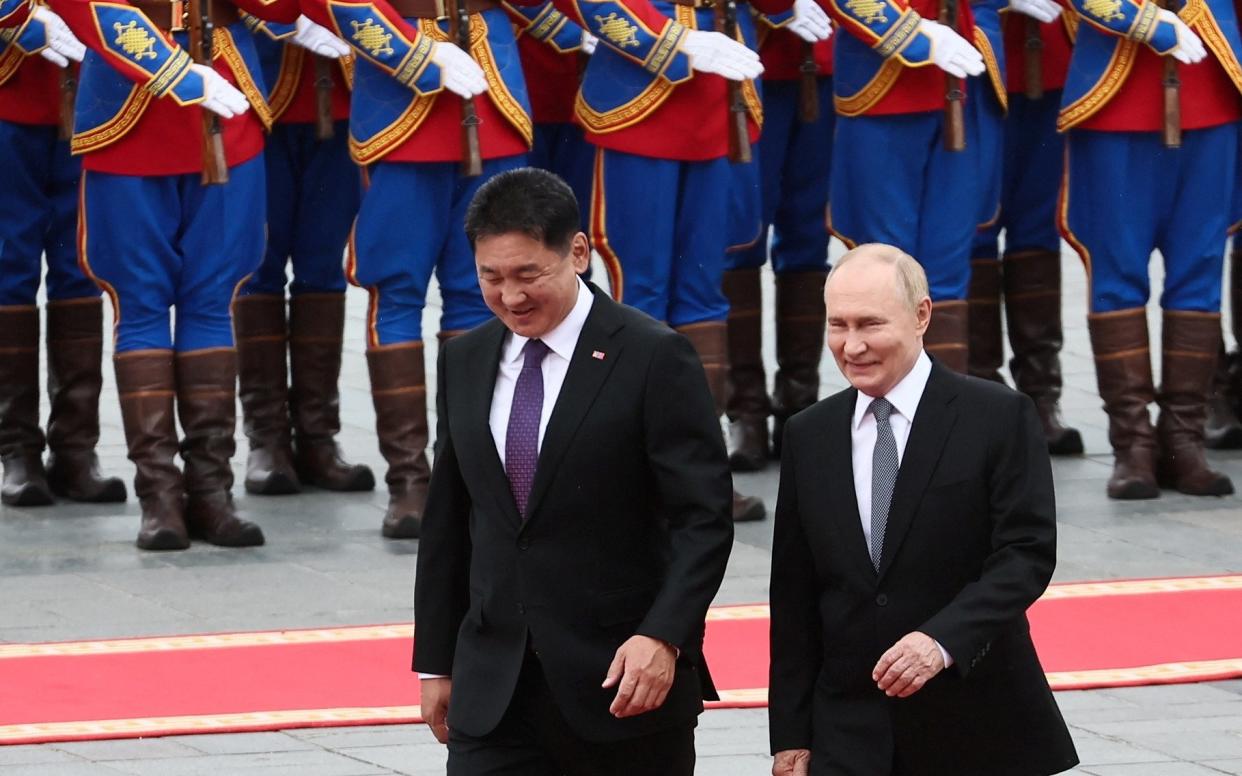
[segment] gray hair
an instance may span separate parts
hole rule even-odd
[[[837,261],[828,275],[825,288],[832,278],[842,267],[856,259],[869,259],[875,262],[894,267],[897,280],[897,291],[899,296],[912,312],[916,311],[921,301],[930,296],[928,281],[923,268],[913,257],[894,246],[880,243],[866,243],[851,249]]]

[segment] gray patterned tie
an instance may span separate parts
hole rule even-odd
[[[873,452],[872,469],[871,531],[870,554],[873,565],[878,572],[880,566],[886,527],[899,466],[897,448],[890,422],[893,407],[889,401],[883,398],[876,398],[869,408],[876,420],[876,440]]]

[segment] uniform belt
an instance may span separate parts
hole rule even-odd
[[[181,31],[187,29],[189,4],[184,0],[130,0],[130,4],[142,11],[156,27],[164,31]],[[237,7],[230,2],[215,1],[211,3],[211,21],[214,26],[221,27],[230,25],[240,19]]]
[[[425,18],[430,19],[447,18],[449,14],[445,0],[390,0],[390,5],[404,18]],[[499,2],[495,0],[458,0],[465,3],[467,13],[478,13],[499,7]]]
[[[716,4],[714,0],[672,0],[676,4],[696,8],[713,8]]]

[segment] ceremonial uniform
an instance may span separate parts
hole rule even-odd
[[[730,464],[736,470],[762,469],[770,455],[778,456],[784,420],[818,400],[820,358],[823,352],[824,308],[822,294],[828,267],[828,233],[824,222],[828,201],[835,114],[832,103],[832,39],[811,44],[786,29],[793,12],[758,16],[759,51],[764,67],[762,100],[764,125],[758,145],[756,168],[760,198],[758,233],[748,245],[727,253],[723,289],[729,302],[728,331]],[[773,391],[769,398],[761,350],[763,313],[759,270],[770,258],[776,286],[776,372]],[[770,453],[767,416],[775,416]]]
[[[1162,141],[1164,56],[1184,51],[1172,15],[1164,16],[1154,3],[1072,1],[1081,19],[1062,99],[1058,128],[1068,131],[1066,169],[1059,210],[1061,233],[1084,260],[1089,278],[1089,326],[1099,387],[1109,418],[1109,434],[1117,462],[1107,490],[1114,498],[1149,498],[1159,495],[1158,484],[1188,493],[1221,495],[1233,491],[1228,478],[1208,468],[1202,451],[1206,400],[1220,343],[1221,265],[1236,179],[1230,174],[1237,162],[1242,76],[1238,23],[1232,2],[1213,0],[1187,5],[1181,20],[1206,43],[1207,58],[1195,65],[1175,65],[1180,82],[1181,148],[1167,148]],[[1148,263],[1152,249],[1159,249],[1164,261],[1162,382],[1158,393],[1153,386],[1146,309],[1149,296]],[[1161,407],[1158,424],[1153,429],[1147,407],[1154,400]]]
[[[248,492],[272,495],[297,492],[303,483],[338,491],[371,490],[375,479],[367,466],[345,464],[334,438],[340,429],[338,387],[345,318],[344,252],[361,197],[361,174],[348,153],[348,123],[352,59],[336,60],[318,55],[293,42],[295,27],[252,18],[247,21],[255,36],[274,125],[265,147],[268,240],[264,260],[243,287],[233,307],[239,359],[239,389],[249,450],[245,486]],[[286,319],[286,267],[294,268]]]
[[[231,496],[237,369],[229,309],[236,288],[262,260],[264,233],[263,131],[270,124],[254,42],[238,15],[239,8],[272,20],[290,22],[298,15],[292,0],[213,2],[213,70],[247,97],[251,110],[220,122],[229,181],[222,185],[203,184],[201,103],[211,98],[207,77],[191,67],[183,18],[174,17],[175,4],[153,0],[125,1],[56,0],[54,7],[89,49],[82,66],[72,149],[84,159],[79,218],[79,259],[84,269],[111,298],[116,319],[115,364],[125,431],[143,514],[138,546],[149,549],[181,549],[191,535],[228,547],[263,543],[260,528],[237,517]],[[172,460],[179,449],[185,464],[183,475]],[[174,405],[184,434],[179,441],[174,423]]]
[[[121,479],[99,477],[95,448],[99,438],[98,401],[102,383],[102,307],[99,288],[78,268],[76,250],[77,189],[81,170],[61,135],[62,87],[71,89],[77,66],[64,70],[37,54],[48,44],[46,27],[30,15],[28,2],[0,2],[0,164],[6,183],[0,189],[0,456],[4,465],[3,503],[19,507],[51,504],[53,494],[80,501],[103,502],[125,501],[126,491]],[[46,470],[42,457],[45,440],[39,421],[39,312],[36,299],[46,255],[46,295],[48,388],[50,403],[46,440],[50,453]]]
[[[1062,346],[1060,246],[1055,209],[1064,157],[1063,140],[1055,125],[1068,65],[1075,17],[1068,11],[1048,24],[1009,11],[1003,19],[1009,113],[1003,129],[1003,151],[995,169],[1000,177],[999,210],[978,232],[974,244],[969,295],[970,374],[1002,382],[999,372],[1004,353],[1000,323],[1002,287],[1009,339],[1014,354],[1009,366],[1017,388],[1034,399],[1052,454],[1071,454],[1083,452],[1081,436],[1062,422],[1058,407],[1062,384],[1059,353]],[[1002,267],[999,236],[1006,233]]]
[[[987,38],[998,7],[992,0],[959,4],[956,32],[982,54],[987,73],[968,80],[964,118],[966,149],[955,152],[944,149],[946,73],[932,65],[932,40],[920,30],[921,19],[935,20],[939,11],[936,0],[887,0],[871,3],[833,2],[829,8],[845,33],[838,36],[834,52],[835,105],[838,113],[830,202],[830,229],[850,247],[873,241],[895,245],[915,257],[925,268],[936,310],[924,340],[927,350],[953,369],[965,372],[967,360],[966,296],[970,273],[970,245],[978,225],[994,207],[993,178],[982,171],[995,162],[996,132],[981,124],[988,116],[985,91],[991,91],[1002,109],[1006,103],[1000,49]]]

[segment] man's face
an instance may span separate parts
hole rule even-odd
[[[480,288],[487,306],[512,331],[528,338],[540,338],[554,329],[574,307],[578,295],[577,275],[586,269],[589,258],[589,248],[585,235],[579,233],[574,236],[569,252],[563,255],[539,241],[519,231],[477,239],[475,247],[475,259]]]
[[[913,312],[901,297],[896,272],[893,266],[860,257],[845,266],[833,276],[825,291],[828,321],[828,344],[841,371],[855,388],[870,396],[884,396],[910,371],[922,348],[922,337],[930,320],[931,302],[925,298]]]

